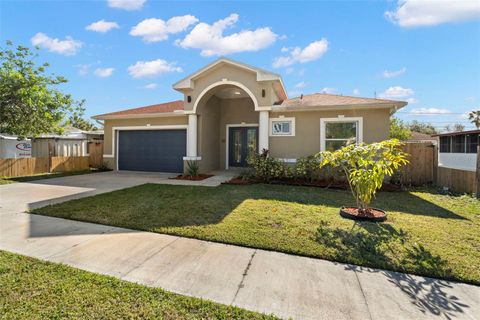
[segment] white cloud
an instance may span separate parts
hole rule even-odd
[[[402,27],[432,26],[444,23],[464,21],[472,20],[480,18],[480,2],[477,0],[470,1],[466,0],[455,0],[457,1],[445,0],[428,1],[422,0],[398,0],[397,7],[394,11],[385,11],[386,18]]]
[[[386,70],[383,72],[383,77],[386,78],[394,78],[399,76],[405,73],[406,72],[406,68],[404,66],[402,69],[394,71],[390,71]]]
[[[189,15],[182,16],[176,16],[171,18],[167,21],[160,19],[152,18],[143,20],[131,29],[130,35],[135,36],[140,36],[144,41],[149,42],[157,42],[162,41],[168,39],[169,34],[175,34],[186,30],[189,26],[198,22],[198,20],[195,16]]]
[[[473,102],[477,99],[473,96],[468,96],[470,97],[466,97],[465,100],[467,102]]]
[[[86,27],[86,30],[103,33],[105,33],[113,29],[118,29],[119,25],[115,22],[106,21],[102,19],[96,22],[92,23]]]
[[[441,108],[418,108],[416,109],[412,109],[409,113],[409,114],[416,115],[426,115],[430,116],[431,115],[436,115],[451,114],[451,111],[447,109]]]
[[[47,49],[51,52],[53,52],[65,55],[75,55],[80,48],[84,45],[79,41],[72,38],[68,36],[64,40],[60,40],[56,38],[50,38],[45,34],[40,32],[31,38],[32,45],[41,47]]]
[[[139,61],[135,64],[128,67],[129,74],[135,78],[152,77],[167,73],[176,72],[182,72],[182,68],[175,66],[175,63],[168,62],[162,59],[156,59],[158,60],[146,61]]]
[[[87,75],[89,72],[90,65],[85,64],[82,64],[75,66],[78,67],[78,73],[83,76]]]
[[[316,60],[320,58],[327,52],[328,48],[328,40],[324,38],[320,40],[312,42],[303,49],[299,47],[289,48],[282,48],[281,52],[288,52],[290,55],[275,58],[273,62],[273,68],[287,67],[296,63],[304,63]]]
[[[390,87],[378,96],[381,98],[392,99],[406,98],[411,96],[414,94],[414,90],[413,90],[409,88],[404,88],[400,86],[393,86],[395,87]]]
[[[302,81],[302,82],[297,83],[294,87],[298,89],[302,89],[306,87],[306,83]]]
[[[147,0],[108,0],[108,6],[112,8],[116,8],[131,11],[137,10],[141,9],[146,1]]]
[[[202,22],[196,25],[184,39],[177,39],[176,44],[183,48],[189,48],[200,49],[202,56],[224,55],[247,51],[257,51],[266,48],[276,41],[278,36],[268,27],[258,28],[254,30],[243,30],[239,32],[224,36],[223,33],[228,28],[234,27],[239,18],[239,14],[232,14],[224,19],[218,20],[211,25]]]
[[[407,101],[409,104],[414,104],[418,103],[418,100],[416,98],[412,97],[410,98],[408,98]]]
[[[287,75],[291,74],[296,70],[292,67],[290,67],[286,69],[285,72]]]
[[[321,89],[320,93],[327,94],[333,94],[337,92],[337,89],[335,88],[325,87]]]
[[[358,89],[354,89],[353,91],[353,95],[360,95],[360,90]]]
[[[158,85],[157,83],[152,83],[145,85],[144,88],[147,89],[155,89],[159,86]]]
[[[114,68],[97,68],[94,72],[95,75],[99,77],[106,78],[104,77],[109,77],[113,74]]]

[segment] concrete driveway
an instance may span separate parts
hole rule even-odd
[[[275,314],[283,318],[312,319],[476,319],[480,313],[480,287],[428,278],[272,252],[178,237],[23,213],[25,209],[120,189],[149,182],[156,183],[170,183],[165,174],[117,173],[110,172],[60,178],[0,186],[0,249],[18,253],[91,271],[151,286],[156,286],[181,294],[199,297],[256,311]]]
[[[97,173],[38,180],[25,183],[14,183],[0,186],[0,195],[1,199],[0,206],[2,213],[11,212],[22,212],[30,209],[44,206],[50,204],[112,191],[126,188],[147,183],[160,183],[168,180],[168,178],[175,175],[164,173],[116,172],[102,172]]]

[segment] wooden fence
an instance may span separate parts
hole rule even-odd
[[[90,168],[89,156],[83,157],[47,157],[25,158],[6,158],[0,159],[0,177],[13,177],[26,176],[44,173],[55,172],[64,172],[86,170]]]
[[[438,167],[438,177],[436,183],[439,187],[448,187],[448,189],[458,193],[478,194],[477,189],[476,172],[442,167]]]
[[[402,146],[403,151],[409,154],[408,159],[410,163],[399,170],[399,176],[400,182],[404,185],[410,185],[417,186],[432,183],[436,181],[436,171],[438,159],[437,158],[437,148],[432,142],[416,142],[412,143],[407,143]]]
[[[88,142],[88,149],[90,166],[96,168],[100,167],[103,163],[103,141],[92,141]]]

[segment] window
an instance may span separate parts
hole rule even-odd
[[[321,150],[333,151],[350,144],[356,144],[363,141],[363,118],[354,118],[338,117],[340,118],[321,119]]]
[[[290,118],[281,117],[277,118],[271,118],[270,121],[270,135],[273,136],[295,136],[295,118]]]
[[[465,135],[454,135],[456,136],[452,136],[452,153],[465,153]]]
[[[468,153],[477,153],[477,146],[479,146],[480,144],[480,135],[478,134],[469,134],[468,136],[467,134],[466,143],[467,144],[466,151]]]
[[[444,137],[440,137],[440,152],[443,153],[450,153],[451,151],[451,137],[449,136],[442,136]]]

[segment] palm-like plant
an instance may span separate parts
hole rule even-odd
[[[475,125],[477,129],[480,129],[480,110],[473,110],[475,111],[471,111],[468,116],[469,120]]]

